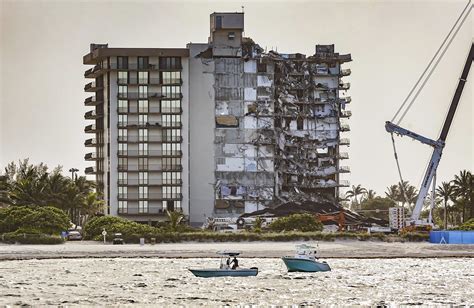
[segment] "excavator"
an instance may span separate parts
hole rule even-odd
[[[432,154],[424,175],[414,209],[410,217],[406,219],[404,231],[415,230],[429,230],[434,226],[431,217],[431,210],[429,218],[424,220],[420,218],[424,203],[429,191],[430,186],[433,182],[432,194],[433,192],[432,203],[433,208],[434,193],[436,186],[436,173],[451,125],[466,82],[468,77],[472,62],[474,61],[474,43],[472,43],[459,80],[440,134],[437,140],[431,139],[404,128],[398,125],[401,120],[396,124],[392,123],[394,120],[385,122],[385,128],[392,136],[392,140],[394,147],[394,152],[401,180],[403,181],[398,160],[393,134],[401,136],[407,136],[433,148]],[[472,8],[469,1],[467,14],[463,21],[469,14]],[[466,9],[464,10],[460,17],[465,13]],[[449,42],[446,48],[444,51],[449,47]],[[445,40],[446,42],[451,32]],[[454,38],[452,36],[450,43]]]

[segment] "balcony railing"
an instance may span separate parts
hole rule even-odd
[[[182,84],[182,79],[180,78],[172,78],[168,79],[166,78],[162,80],[162,84],[165,85],[171,85]]]
[[[95,153],[89,153],[85,154],[84,159],[87,161],[92,161],[97,160],[102,158],[97,155],[97,153],[93,152]]]
[[[339,152],[339,154],[337,156],[338,159],[347,159],[349,158],[349,154],[346,152]]]
[[[119,156],[150,156],[161,157],[166,156],[181,157],[182,155],[182,151],[178,150],[171,151],[155,150],[142,151],[138,150],[133,150],[123,151],[119,150],[118,153]]]
[[[182,171],[182,167],[181,165],[169,166],[165,166],[158,164],[138,165],[134,164],[134,165],[127,164],[129,165],[118,165],[118,171],[127,171],[131,172],[148,171]]]
[[[341,117],[346,118],[348,118],[352,116],[352,112],[348,110],[344,110],[346,111],[341,111]]]
[[[118,93],[117,95],[118,99],[159,99],[163,98],[162,93],[158,92],[138,93],[140,92],[129,92],[125,93]]]
[[[98,127],[94,124],[90,125],[89,125],[85,127],[84,132],[87,133],[95,133],[101,130],[102,129],[96,128]]]
[[[140,182],[138,178],[130,178],[126,179],[119,179],[118,181],[118,185],[135,186],[139,186],[137,185],[144,186],[178,186],[182,185],[182,180],[180,179],[169,179],[165,180],[159,179],[148,179],[147,183],[144,183]]]
[[[91,139],[87,139],[84,143],[85,146],[88,147],[94,147],[98,145],[97,140],[96,138],[89,138]]]
[[[350,126],[347,124],[341,124],[340,126],[340,130],[341,132],[345,132],[350,131]]]
[[[84,77],[87,78],[95,78],[101,74],[103,70],[100,65],[99,65],[94,66],[94,67],[87,70],[86,71],[84,74]]]
[[[349,146],[350,144],[350,139],[348,138],[341,138],[339,142],[339,145],[345,145]]]
[[[339,90],[349,90],[350,88],[350,83],[340,83],[339,86]]]
[[[152,193],[144,194],[132,193],[128,193],[126,194],[118,194],[118,199],[125,200],[178,200],[182,200],[182,194],[178,193],[171,194],[161,193]]]
[[[126,65],[124,65],[116,63],[109,63],[107,69],[112,70],[142,70],[146,71],[151,70],[158,70],[160,65],[156,64],[140,65],[137,63],[129,63]]]
[[[160,79],[158,78],[138,79],[136,78],[118,78],[116,82],[120,85],[158,85],[160,84]]]
[[[351,69],[342,69],[340,73],[341,76],[349,76],[351,73]]]
[[[348,166],[339,166],[339,172],[342,173],[350,173],[350,167]]]
[[[161,113],[166,114],[181,114],[183,110],[179,107],[162,107],[161,109]]]
[[[183,97],[181,93],[162,93],[162,98],[165,99],[179,99]]]
[[[84,88],[84,91],[89,92],[95,92],[103,88],[102,86],[97,86],[95,82],[91,82],[87,84],[86,84]]]
[[[182,142],[182,137],[180,136],[164,136],[164,137],[160,135],[151,135],[147,136],[118,136],[117,140],[120,142],[127,142],[134,143],[138,142],[149,143],[157,142],[159,143],[164,142],[168,142],[172,143],[177,142]]]
[[[87,167],[85,170],[85,174],[89,174],[87,175],[94,174],[100,174],[104,172],[101,170],[97,170],[96,167]]]
[[[102,113],[98,113],[94,110],[87,112],[84,116],[85,119],[88,120],[92,120],[100,118],[101,118],[105,115]]]
[[[86,106],[95,106],[100,104],[104,102],[102,100],[98,99],[94,96],[92,96],[85,99],[84,104]]]

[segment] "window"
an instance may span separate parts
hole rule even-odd
[[[176,98],[180,98],[181,96],[181,86],[162,86],[162,94],[164,97],[165,98],[171,99]]]
[[[149,111],[149,105],[148,100],[139,100],[138,103],[138,109],[139,113],[148,113]]]
[[[121,213],[127,213],[128,211],[128,202],[123,200],[119,200],[121,201],[118,201],[118,212]]]
[[[148,141],[148,129],[139,129],[138,134],[139,132],[139,141],[146,141],[144,142]]]
[[[127,126],[128,124],[128,115],[126,114],[119,114],[118,117],[118,125],[122,127]]]
[[[125,199],[127,198],[128,188],[125,186],[119,186],[118,189],[119,198],[121,199]]]
[[[160,69],[181,69],[181,58],[179,57],[160,57],[159,64]]]
[[[118,180],[119,184],[127,184],[127,176],[128,176],[127,172],[118,172]]]
[[[119,143],[121,141],[127,141],[128,134],[128,130],[126,129],[118,129],[118,139]]]
[[[180,127],[181,123],[181,115],[171,115],[163,114],[162,117],[162,126],[165,127]]]
[[[148,201],[146,200],[140,200],[139,203],[139,207],[138,212],[141,213],[147,213],[148,211]]]
[[[118,168],[119,170],[123,170],[126,171],[128,166],[128,160],[125,156],[125,159],[124,157],[120,157],[118,160]]]
[[[119,155],[127,155],[128,144],[126,143],[118,143],[118,151]]]
[[[138,162],[139,166],[138,164],[139,170],[149,169],[148,168],[148,158],[138,158]]]
[[[228,39],[230,40],[234,40],[235,38],[235,32],[229,32],[228,35]]]
[[[148,198],[148,187],[146,186],[139,186],[139,197],[140,199],[144,199]]]
[[[180,142],[181,140],[181,130],[179,129],[165,129],[167,130],[163,130],[163,141],[166,142]]]
[[[139,184],[148,184],[148,172],[139,172]]]
[[[296,123],[297,121],[297,130],[302,130],[303,128],[304,119],[302,117],[298,117]]]
[[[148,144],[146,143],[139,143],[139,155],[148,155]]]
[[[181,184],[181,172],[163,172],[163,184]]]
[[[170,72],[162,72],[161,75],[162,83],[165,84],[172,84],[181,83],[181,72],[179,71],[172,71]]]
[[[161,103],[161,112],[164,113],[180,113],[181,109],[181,101],[179,100],[162,100]]]
[[[222,27],[222,16],[216,16],[216,23],[215,28],[217,29],[221,29]]]
[[[148,121],[148,115],[146,114],[139,114],[138,119],[139,117],[139,121],[138,125],[143,126],[147,125]]]
[[[126,86],[119,86],[118,89],[118,94],[119,98],[127,98],[128,91],[128,87]]]
[[[121,69],[128,69],[128,57],[117,57],[117,61],[118,67],[116,68]]]
[[[148,69],[149,67],[149,58],[147,57],[138,57],[138,69]]]
[[[118,74],[118,81],[120,84],[124,84],[128,83],[128,72],[124,71],[119,71]]]
[[[126,100],[118,100],[118,112],[121,113],[127,113],[128,111],[128,101]]]
[[[149,79],[149,73],[147,72],[140,72],[142,71],[138,72],[138,83],[141,84],[147,84]]]
[[[148,96],[148,86],[139,86],[139,98],[147,98]]]

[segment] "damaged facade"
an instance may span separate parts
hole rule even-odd
[[[351,70],[342,69],[341,65],[352,60],[351,56],[334,53],[334,45],[316,45],[315,55],[285,54],[272,51],[266,52],[250,38],[244,37],[244,13],[213,13],[210,17],[210,36],[207,44],[189,43],[185,49],[132,49],[100,47],[84,57],[84,64],[114,63],[120,59],[131,63],[146,61],[146,67],[134,66],[101,69],[103,78],[95,81],[102,85],[91,100],[98,103],[87,102],[85,106],[96,106],[95,112],[101,115],[97,132],[96,152],[87,155],[96,159],[96,178],[103,186],[102,190],[111,215],[135,214],[132,219],[151,222],[159,220],[165,209],[182,209],[192,224],[199,225],[209,216],[220,217],[236,216],[275,206],[284,202],[306,199],[336,202],[339,188],[349,184],[340,176],[350,170],[340,163],[349,156],[343,149],[350,142],[344,135],[350,128],[344,121],[352,114],[346,108],[350,101],[346,93],[350,85],[342,82],[342,77],[349,75]],[[128,109],[124,109],[120,100],[124,90],[137,92],[137,97],[126,94]],[[179,62],[179,66],[167,67],[158,65],[172,58]],[[136,142],[123,146],[123,136],[136,138]],[[123,120],[128,117],[139,125],[123,125]],[[147,80],[130,84],[130,78],[137,75],[138,81],[146,76]],[[175,173],[169,181],[164,178],[168,168]],[[160,95],[139,94],[146,90]],[[168,128],[164,126],[165,122],[178,124]],[[175,156],[162,155],[177,150]],[[140,180],[146,172],[147,180]],[[149,199],[152,191],[156,199]],[[154,128],[153,122],[162,123]],[[139,206],[146,201],[147,207]],[[120,76],[128,78],[126,83]]]

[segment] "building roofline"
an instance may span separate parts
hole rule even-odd
[[[189,49],[185,48],[98,48],[83,56],[83,64],[95,64],[99,61],[110,56],[160,56],[165,57],[169,56],[182,57],[189,57]]]

